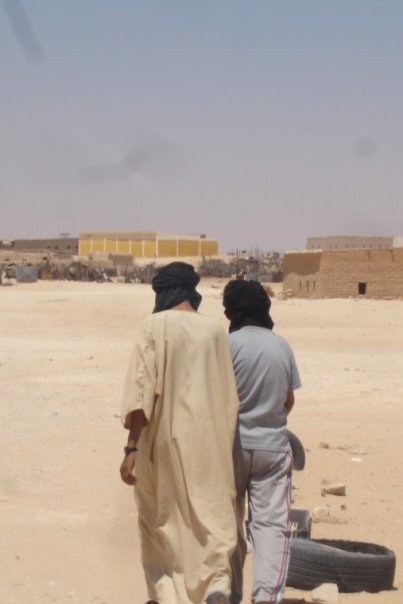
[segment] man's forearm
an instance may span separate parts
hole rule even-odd
[[[136,410],[131,413],[131,420],[129,433],[128,438],[127,447],[136,447],[142,430],[148,423],[145,415],[142,410]]]
[[[285,403],[285,408],[287,416],[291,411],[294,405],[295,399],[293,390],[289,390],[291,391],[288,391],[287,396]]]

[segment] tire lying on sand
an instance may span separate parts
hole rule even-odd
[[[304,469],[305,465],[305,451],[303,445],[299,439],[294,433],[287,429],[287,436],[288,436],[293,455],[293,470],[300,471]]]
[[[297,539],[291,541],[290,561],[287,581],[287,585],[298,589],[311,590],[324,583],[333,583],[337,585],[340,592],[358,592],[362,591],[373,592],[392,589],[394,580],[396,561],[394,552],[382,546],[369,543],[339,540],[315,539]]]

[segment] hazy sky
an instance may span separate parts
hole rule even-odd
[[[55,236],[65,231],[76,237],[83,230],[152,230],[181,233],[204,233],[220,240],[221,253],[236,249],[286,250],[304,247],[306,237],[334,234],[403,235],[403,0],[0,0],[0,200],[1,204],[0,239]]]

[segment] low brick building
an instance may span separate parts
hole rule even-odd
[[[308,237],[306,241],[306,250],[318,250],[327,251],[361,249],[378,249],[402,247],[403,245],[403,236],[374,236],[339,235],[335,236]]]
[[[16,252],[39,253],[43,253],[45,254],[50,252],[57,253],[63,253],[73,255],[78,253],[78,245],[79,243],[78,238],[66,237],[60,237],[56,238],[19,239],[1,243],[0,248],[9,249]]]
[[[283,290],[285,294],[303,298],[341,298],[363,296],[371,298],[403,298],[403,247],[391,247],[386,249],[360,249],[335,251],[311,250],[285,253],[283,261]]]

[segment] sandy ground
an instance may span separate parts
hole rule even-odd
[[[120,399],[132,338],[132,324],[151,310],[153,298],[150,286],[140,285],[41,282],[0,288],[0,431],[0,604],[24,604],[56,602],[60,604],[143,604],[147,598],[140,562],[135,507],[131,490],[120,482],[118,470],[126,435],[119,421]],[[340,603],[395,604],[402,602],[403,570],[401,441],[403,434],[403,301],[343,300],[282,300],[276,295],[271,309],[277,332],[286,337],[293,346],[304,385],[296,394],[296,405],[288,424],[306,445],[306,470],[295,474],[294,507],[312,510],[317,506],[328,506],[329,516],[313,525],[312,536],[374,542],[392,548],[397,556],[395,590],[376,594],[340,594]],[[203,281],[199,289],[204,297],[200,311],[226,324],[221,305],[222,282]],[[322,481],[346,483],[346,497],[321,496]],[[287,589],[285,603],[311,602],[310,592]],[[245,568],[246,602],[250,602],[250,558]]]

